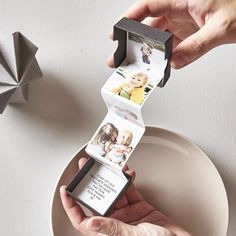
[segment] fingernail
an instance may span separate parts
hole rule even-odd
[[[64,185],[60,187],[60,192],[64,192],[66,188],[66,186]]]
[[[101,222],[98,220],[93,220],[89,225],[89,230],[94,231],[99,231],[101,228]]]

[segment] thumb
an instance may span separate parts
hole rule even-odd
[[[190,36],[184,40],[174,49],[173,54],[171,60],[171,66],[176,69],[182,68],[183,67],[187,65],[196,60],[209,51],[213,48],[220,45],[221,43],[221,39],[220,34],[221,34],[217,28],[217,26],[213,24],[215,22],[209,22],[205,25],[195,33]]]
[[[90,231],[92,231],[110,236],[128,236],[132,235],[134,236],[143,235],[138,232],[136,233],[137,230],[135,226],[129,225],[118,220],[112,218],[98,217],[93,217],[89,219],[87,223],[87,226]]]

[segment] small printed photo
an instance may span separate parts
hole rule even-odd
[[[153,39],[139,35],[129,32],[128,37],[128,58],[129,56],[131,61],[136,61],[141,62],[141,61],[146,64],[157,63],[155,64],[162,63],[163,60],[165,60],[164,55],[165,57],[165,50],[164,45]]]
[[[138,119],[138,116],[134,113],[126,109],[124,109],[118,106],[114,105],[111,107],[111,111],[123,118],[132,122],[135,121],[139,120]]]
[[[143,119],[142,121],[141,113],[137,114],[135,113],[137,112],[132,111],[129,109],[123,108],[117,105],[111,105],[110,107],[110,111],[124,119],[137,125],[143,126]]]
[[[129,32],[128,36],[127,51],[127,56],[125,62],[119,67],[116,70],[107,81],[103,88],[109,92],[119,96],[123,101],[125,100],[138,105],[142,105],[154,89],[159,83],[163,79],[167,62],[165,59],[165,54],[164,50],[163,45],[156,41],[152,39],[138,35]]]
[[[134,126],[129,124],[121,118],[116,116],[112,113],[108,114],[102,124],[99,128],[90,142],[87,147],[86,150],[89,154],[98,158],[102,161],[112,163],[116,166],[118,166],[122,168],[136,145],[137,145],[143,134],[143,131],[141,131]]]
[[[139,35],[129,32],[128,36],[128,40],[127,61],[130,63],[134,63],[139,64],[141,68],[142,66],[142,70],[144,73],[148,71],[150,83],[154,86],[156,86],[164,76],[164,72],[167,62],[165,59],[165,56],[164,45],[153,39]]]
[[[128,156],[132,149],[131,143],[133,138],[133,134],[129,129],[119,130],[118,135],[116,141],[112,146],[110,146],[105,156],[106,159],[121,166],[123,166],[123,163],[126,161],[127,157]]]
[[[141,72],[136,72],[138,73],[134,73],[128,78],[127,78],[125,82],[118,86],[112,89],[112,92],[120,96],[136,103],[140,105],[142,104],[144,100],[144,96],[145,88],[146,86],[148,81],[148,77],[145,73]]]
[[[131,64],[123,65],[117,68],[116,70],[106,82],[103,88],[106,92],[114,95],[118,95],[123,101],[128,101],[132,104],[142,105],[145,101],[148,96],[162,78],[157,82],[155,77],[154,80],[152,73],[139,65],[135,63]]]
[[[142,53],[142,57],[143,63],[150,64],[151,61],[152,49],[148,44],[144,42],[142,45],[141,49],[140,50]]]

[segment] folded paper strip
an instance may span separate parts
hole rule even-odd
[[[42,77],[42,73],[35,57],[35,55],[38,49],[35,45],[19,32],[16,32],[12,34],[0,33],[0,115],[5,110],[6,106],[10,103],[25,103],[28,97],[28,93],[29,83],[33,81]]]
[[[142,116],[141,109],[145,102],[154,90],[158,87],[163,87],[166,83],[170,75],[170,60],[172,49],[173,37],[171,33],[165,32],[126,18],[122,18],[114,27],[114,40],[118,40],[118,47],[114,55],[114,63],[117,68],[104,85],[101,90],[102,97],[108,108],[108,112],[98,129],[86,147],[86,151],[90,157],[89,161],[78,173],[67,188],[67,192],[74,198],[96,214],[103,215],[108,214],[120,197],[131,183],[131,178],[124,171],[124,167],[129,158],[141,139],[145,130],[145,126]]]

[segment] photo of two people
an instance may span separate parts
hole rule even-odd
[[[123,164],[126,160],[127,159],[127,155],[131,152],[132,149],[131,144],[133,138],[133,134],[130,130],[126,129],[118,130],[118,128],[112,123],[107,123],[103,125],[102,125],[96,134],[94,139],[92,141],[88,146],[88,149],[92,150],[92,151],[106,159],[120,166],[123,166]]]
[[[150,60],[152,53],[152,49],[148,44],[144,42],[140,50],[142,53],[142,57],[143,63],[150,64],[151,60]]]

